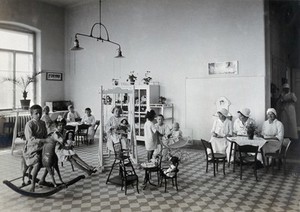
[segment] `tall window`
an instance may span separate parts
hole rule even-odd
[[[0,77],[1,83],[0,96],[0,110],[6,109],[19,108],[20,106],[20,99],[22,99],[22,89],[16,85],[8,81],[2,82],[2,78],[7,78],[20,79],[20,77],[29,75],[30,76],[34,73],[35,69],[35,63],[34,59],[35,51],[34,45],[35,41],[35,37],[33,32],[28,32],[11,30],[0,28]],[[28,88],[28,95],[27,99],[33,99],[35,94],[34,93],[34,84],[31,84]]]

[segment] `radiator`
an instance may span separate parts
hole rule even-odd
[[[31,119],[31,116],[29,115],[19,115],[18,118],[17,129],[17,133],[21,131],[24,131],[25,126],[27,122]],[[15,123],[16,119],[16,116],[14,115],[9,115],[5,117],[7,122],[11,122]]]

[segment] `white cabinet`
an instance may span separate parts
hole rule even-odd
[[[144,125],[146,121],[145,114],[146,116],[146,112],[152,109],[158,114],[163,114],[165,117],[166,123],[173,123],[173,105],[171,104],[166,105],[158,104],[159,100],[160,93],[160,89],[159,85],[136,85],[135,88],[135,129],[137,141],[138,140],[144,141]],[[113,100],[115,104],[121,106],[125,117],[128,113],[128,109],[127,98],[123,93],[119,95],[114,97]],[[125,86],[121,88],[131,88],[126,86]]]

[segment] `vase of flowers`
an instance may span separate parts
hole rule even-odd
[[[127,81],[129,81],[131,85],[134,85],[137,78],[134,74],[134,72],[131,72],[131,74],[129,74]]]
[[[255,134],[256,128],[255,124],[251,122],[252,123],[249,123],[246,127],[247,129],[247,133],[248,139],[253,140]]]

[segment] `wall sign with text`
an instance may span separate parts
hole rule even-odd
[[[54,72],[46,72],[46,80],[57,81],[62,81],[63,79],[63,75],[62,73]]]

